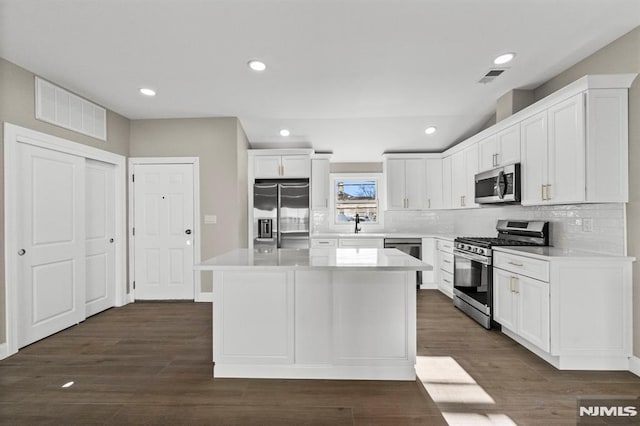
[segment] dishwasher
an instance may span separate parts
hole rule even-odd
[[[421,238],[384,238],[384,248],[395,248],[411,256],[421,260],[421,253],[422,249]],[[417,271],[416,284],[418,289],[422,283],[422,271]]]

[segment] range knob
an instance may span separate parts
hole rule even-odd
[[[482,254],[483,256],[484,252],[484,249],[480,248],[478,248],[477,251],[478,254]]]

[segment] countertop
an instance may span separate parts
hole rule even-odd
[[[570,249],[551,247],[521,246],[495,246],[491,248],[495,252],[501,252],[529,257],[544,260],[562,259],[563,260],[608,260],[635,261],[635,257],[609,255],[600,253]]]
[[[401,271],[433,270],[433,267],[396,249],[352,248],[314,248],[310,249],[272,249],[266,252],[246,249],[237,249],[207,260],[195,266],[195,270],[269,270],[273,269],[294,270],[322,270],[331,269]]]
[[[452,241],[457,237],[452,235],[428,234],[416,232],[414,233],[406,232],[375,232],[343,233],[338,233],[325,232],[321,233],[310,234],[310,239],[323,238],[437,238]]]

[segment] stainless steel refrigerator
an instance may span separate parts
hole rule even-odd
[[[290,248],[309,248],[309,180],[296,180],[294,181],[257,181],[254,185],[254,206],[253,241],[255,249]]]

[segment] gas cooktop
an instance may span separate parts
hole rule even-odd
[[[527,246],[540,245],[540,243],[537,243],[525,241],[521,241],[503,238],[489,237],[456,237],[455,242],[470,244],[482,247],[489,248],[493,246]]]

